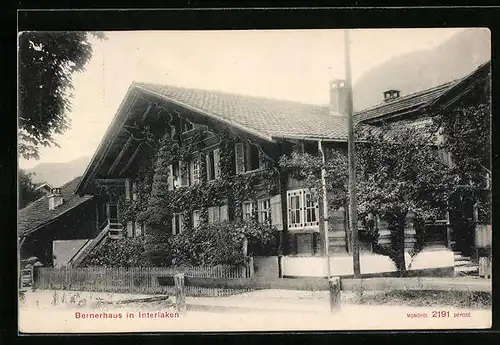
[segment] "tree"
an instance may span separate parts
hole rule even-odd
[[[408,214],[412,213],[418,219],[426,219],[439,216],[446,209],[448,197],[452,190],[454,175],[437,154],[437,147],[433,139],[435,133],[431,127],[420,128],[406,127],[391,128],[362,126],[358,128],[357,135],[359,141],[356,147],[356,160],[358,217],[368,228],[375,215],[388,222],[393,241],[389,254],[396,264],[401,274],[405,275],[404,240],[404,231]],[[347,185],[348,181],[347,156],[343,151],[331,151],[325,163],[328,204],[329,208],[334,210],[348,205]],[[307,181],[307,186],[321,192],[320,170],[323,165],[320,158],[306,153],[295,152],[280,159],[280,166],[297,178]],[[369,235],[376,237],[368,231]]]
[[[358,213],[361,220],[373,215],[377,215],[388,222],[393,241],[391,254],[401,275],[405,275],[406,269],[404,253],[405,226],[409,213],[419,220],[438,218],[446,211],[449,197],[456,181],[450,169],[440,157],[435,140],[435,133],[430,126],[419,128],[411,126],[400,126],[396,128],[389,128],[361,130],[359,134],[360,142],[357,146],[357,181]]]
[[[57,146],[54,135],[63,133],[70,127],[70,120],[67,115],[71,108],[72,73],[83,71],[92,54],[92,46],[89,40],[91,36],[101,39],[105,38],[104,33],[70,32],[22,32],[19,37],[19,137],[18,152],[25,159],[33,158],[38,159],[40,146]]]
[[[19,179],[18,183],[19,183],[18,189],[19,193],[19,199],[18,208],[21,209],[25,207],[29,202],[36,200],[42,196],[44,192],[35,190],[36,184],[32,181],[33,173],[29,173],[19,168]]]

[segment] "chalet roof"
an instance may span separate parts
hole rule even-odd
[[[50,190],[53,188],[49,183],[45,182],[42,182],[35,184],[35,190],[38,190],[42,188],[46,188]]]
[[[389,116],[395,116],[408,113],[434,104],[439,101],[446,98],[447,95],[459,91],[458,89],[466,87],[474,79],[482,76],[488,73],[491,63],[490,61],[483,64],[467,76],[449,82],[435,87],[403,96],[392,100],[386,101],[372,107],[360,111],[355,114],[355,121],[360,122],[373,120]]]
[[[260,133],[269,138],[292,138],[303,137],[336,139],[345,140],[347,136],[347,119],[342,116],[331,115],[328,106],[307,104],[293,101],[279,100],[241,95],[224,92],[145,83],[133,83],[137,88],[156,95],[162,98],[239,127]]]
[[[79,196],[74,193],[81,178],[78,177],[60,187],[63,197],[64,203],[53,210],[49,210],[49,204],[48,197],[44,196],[37,200],[31,203],[23,209],[19,210],[18,217],[18,234],[22,235],[26,235],[35,231],[54,220],[60,216],[76,208],[92,198],[92,196]]]

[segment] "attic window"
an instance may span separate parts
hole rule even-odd
[[[398,90],[388,90],[383,93],[384,97],[384,101],[388,101],[399,98],[400,96],[400,91]]]

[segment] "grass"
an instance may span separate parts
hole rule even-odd
[[[491,293],[479,292],[440,291],[392,291],[390,292],[365,292],[361,298],[355,295],[350,298],[350,303],[373,305],[408,306],[420,307],[441,306],[446,306],[458,308],[490,309],[492,304]]]

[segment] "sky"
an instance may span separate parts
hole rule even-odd
[[[40,163],[65,162],[84,156],[93,155],[132,81],[156,83],[187,87],[208,89],[316,104],[328,104],[328,84],[331,79],[345,79],[344,41],[343,30],[250,30],[246,31],[136,31],[106,32],[107,40],[101,41],[92,39],[94,53],[84,72],[73,75],[74,87],[72,105],[72,111],[68,114],[72,124],[71,129],[55,138],[61,147],[40,148],[40,160],[19,160],[20,168],[29,169]],[[352,30],[350,34],[352,83],[366,72],[396,56],[414,51],[430,49],[440,44],[462,29],[398,29]]]

